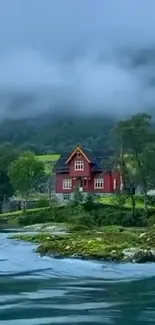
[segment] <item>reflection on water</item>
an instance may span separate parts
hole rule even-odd
[[[33,253],[33,248],[31,244],[18,242],[7,239],[7,234],[3,232],[0,236],[0,325],[20,325],[73,324],[91,324],[95,325],[100,324],[131,325],[140,325],[155,324],[155,264],[140,265],[134,264],[110,264],[66,259],[62,260],[58,260],[47,258],[41,258]]]

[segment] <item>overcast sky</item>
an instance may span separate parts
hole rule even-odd
[[[0,0],[0,117],[37,114],[49,110],[54,111],[60,109],[65,111],[69,109],[73,112],[77,110],[91,114],[96,111],[116,114],[131,113],[155,107],[155,0],[58,0]]]

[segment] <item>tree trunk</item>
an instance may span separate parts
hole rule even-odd
[[[21,208],[23,212],[25,212],[27,208],[27,199],[22,199],[21,204]]]
[[[136,214],[136,206],[135,197],[133,193],[131,193],[132,209],[132,214],[134,218]]]
[[[147,192],[148,191],[144,190],[144,209],[146,216],[148,215],[148,211],[147,198]]]
[[[27,197],[25,200],[25,212],[27,209]]]

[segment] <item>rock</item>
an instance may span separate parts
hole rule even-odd
[[[141,233],[139,237],[141,238],[145,236],[147,234],[145,233]]]
[[[116,254],[116,250],[113,250],[109,253],[112,255]]]
[[[133,248],[129,248],[131,249],[127,249],[123,250],[124,257],[124,261],[134,262],[136,263],[140,263],[155,262],[155,250],[147,249]]]
[[[134,247],[132,248],[128,248],[123,250],[123,253],[125,257],[130,257],[134,256],[134,254],[138,251],[140,250]]]
[[[37,224],[26,226],[25,225],[24,229],[30,231],[46,232],[57,233],[55,232],[59,233],[63,232],[63,233],[67,231],[66,227],[65,226],[53,225],[49,223],[44,223],[42,224]]]
[[[136,263],[140,263],[155,262],[155,253],[150,250],[146,249],[144,250],[140,250],[136,253],[135,254],[133,257],[133,258]]]

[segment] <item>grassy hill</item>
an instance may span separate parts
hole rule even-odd
[[[58,154],[46,154],[44,155],[37,155],[37,158],[41,161],[45,163],[45,166],[47,174],[49,174],[50,176],[52,169],[52,168],[58,159],[59,159],[60,155]]]
[[[54,162],[58,160],[60,156],[59,154],[46,154],[44,155],[37,155],[37,157],[40,161],[47,162]]]

